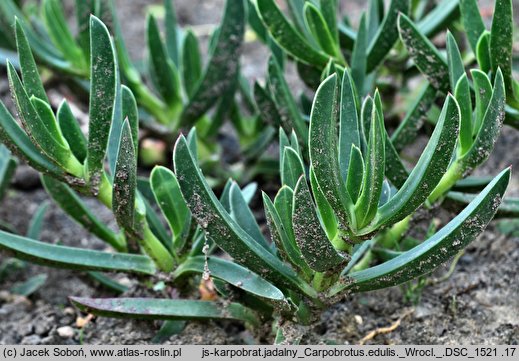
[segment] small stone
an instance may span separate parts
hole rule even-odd
[[[354,318],[355,320],[358,325],[362,325],[363,323],[363,318],[359,315],[355,315]]]
[[[57,331],[58,335],[63,338],[72,338],[74,335],[74,330],[72,327],[68,326],[64,326],[57,329]]]
[[[434,312],[431,308],[423,306],[417,306],[415,310],[415,318],[417,319],[421,319],[425,318],[434,314]]]
[[[20,344],[27,345],[36,345],[41,344],[41,337],[38,335],[33,334],[23,338]]]
[[[64,314],[67,315],[75,315],[75,313],[76,313],[74,308],[70,307],[66,307],[63,311]]]

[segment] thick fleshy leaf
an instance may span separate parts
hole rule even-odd
[[[473,126],[473,134],[477,134],[483,122],[484,117],[491,100],[493,92],[492,85],[488,76],[483,72],[477,69],[472,69],[471,72],[473,82],[475,97],[475,118]]]
[[[334,36],[331,32],[325,20],[317,7],[310,2],[305,2],[304,8],[303,10],[305,18],[305,25],[324,52],[333,57],[337,56],[341,56],[338,45],[335,41]]]
[[[366,90],[365,87],[365,79],[367,63],[367,55],[368,39],[366,19],[364,13],[361,18],[358,32],[356,41],[353,49],[351,63],[351,76],[355,84],[357,90],[360,95],[364,95]]]
[[[0,200],[1,200],[6,190],[10,183],[12,177],[16,168],[16,163],[15,159],[11,157],[11,154],[7,148],[2,144],[0,144]]]
[[[27,297],[35,292],[44,285],[47,279],[47,274],[40,274],[30,278],[24,282],[16,282],[10,290],[11,293]]]
[[[48,33],[54,44],[61,52],[64,58],[71,62],[75,66],[81,69],[87,66],[85,57],[81,48],[77,44],[70,30],[65,18],[61,4],[58,0],[44,0],[42,6],[42,13]]]
[[[145,298],[105,298],[97,299],[89,298],[69,297],[74,305],[83,311],[106,317],[139,319],[154,320],[208,320],[212,319],[231,320],[236,320],[245,322],[256,326],[260,323],[252,311],[237,303],[230,303],[226,305],[220,305],[216,302],[192,300],[157,299]]]
[[[399,18],[399,28],[400,36],[415,64],[435,89],[445,92],[447,92],[449,84],[448,69],[447,63],[443,57],[432,43],[423,35],[406,15],[400,13]]]
[[[112,253],[55,245],[30,239],[23,237],[0,231],[0,247],[11,253],[17,258],[51,267],[81,270],[93,270],[111,272],[121,272],[136,273],[152,275],[156,273],[156,269],[151,259],[145,256],[120,253]]]
[[[297,153],[292,147],[286,147],[282,150],[284,154],[283,157],[283,164],[281,164],[281,181],[282,185],[286,185],[292,189],[294,189],[298,181],[299,177],[305,173],[303,163],[301,159]]]
[[[45,201],[39,205],[30,221],[26,235],[26,237],[36,240],[39,240],[41,236],[41,232],[45,216],[49,206],[49,201]]]
[[[337,136],[338,98],[337,75],[333,74],[326,79],[320,86],[317,91],[315,97],[311,115],[310,128],[310,158],[317,182],[326,198],[336,213],[342,226],[346,227],[353,221],[350,217],[354,216],[353,203],[346,190],[341,176],[338,157]]]
[[[63,170],[53,161],[41,152],[31,141],[31,140],[19,125],[6,108],[2,101],[0,104],[0,140],[8,147],[11,152],[19,157],[24,158],[28,163],[32,167],[45,174],[49,174],[59,179],[65,180],[67,177]]]
[[[477,43],[481,35],[486,29],[484,22],[480,13],[477,0],[460,0],[460,10],[465,31],[467,35],[468,40],[473,52],[476,53]]]
[[[326,198],[319,187],[312,168],[310,168],[310,183],[312,191],[313,197],[315,201],[318,212],[319,218],[324,228],[329,239],[334,239],[338,232],[338,228],[337,219],[333,210]]]
[[[190,227],[191,214],[182,196],[178,182],[174,174],[168,169],[164,167],[158,166],[153,169],[150,178],[150,183],[155,199],[168,223],[174,237],[174,243],[175,249],[182,249],[185,243],[187,232]]]
[[[401,188],[407,179],[409,175],[409,173],[403,163],[398,153],[390,139],[387,131],[383,131],[385,132],[385,140],[384,144],[385,148],[385,175],[392,185],[397,188]]]
[[[491,37],[489,31],[485,31],[481,36],[477,44],[476,51],[476,55],[477,61],[482,71],[486,73],[490,72],[492,68],[492,64],[490,48],[490,43]]]
[[[231,261],[215,257],[208,257],[207,259],[203,256],[189,258],[178,267],[173,274],[173,278],[181,277],[186,274],[193,273],[205,274],[207,272],[213,277],[224,281],[238,288],[248,292],[254,295],[262,298],[276,301],[280,301],[284,300],[284,295],[279,289],[256,274],[249,270]]]
[[[167,104],[171,107],[180,102],[180,86],[178,70],[168,56],[166,48],[161,38],[157,23],[153,15],[149,15],[147,22],[147,39],[149,54],[149,58],[150,72],[154,77],[157,87],[159,93]]]
[[[344,264],[345,260],[334,248],[321,226],[315,210],[315,207],[304,175],[299,178],[294,193],[294,208],[292,218],[293,225],[296,242],[300,250],[303,257],[310,268],[319,272],[323,272],[336,269]]]
[[[164,0],[165,16],[166,48],[169,56],[177,68],[179,67],[180,57],[180,53],[178,44],[179,32],[177,28],[178,25],[176,12],[173,0]]]
[[[273,98],[277,105],[277,109],[281,117],[280,121],[283,128],[288,135],[294,130],[300,143],[305,149],[308,142],[308,127],[303,119],[284,76],[285,75],[274,57],[270,57],[268,65],[268,74],[269,88],[273,95]]]
[[[26,90],[29,96],[34,96],[48,102],[48,100],[34,59],[31,48],[22,26],[17,18],[15,21],[16,39],[17,48],[22,79]]]
[[[268,252],[272,252],[270,246],[265,239],[254,216],[243,195],[240,188],[236,182],[233,182],[230,189],[229,197],[231,212],[231,216],[241,228],[259,244],[265,248]]]
[[[48,176],[42,176],[42,182],[47,192],[63,211],[69,215],[73,219],[81,225],[88,231],[109,244],[119,251],[123,251],[127,248],[123,237],[119,236],[109,228],[93,214],[79,197],[72,189],[65,184]]]
[[[365,170],[363,174],[363,182],[362,191],[355,205],[355,209],[358,229],[360,229],[366,225],[374,218],[377,211],[385,173],[385,131],[382,118],[376,106],[372,112],[369,142],[365,162]]]
[[[24,88],[21,81],[12,64],[7,63],[7,72],[11,88],[23,125],[29,136],[46,155],[64,168],[66,168],[71,154],[69,149],[60,140],[53,136],[52,128],[48,128],[46,123],[40,116]]]
[[[478,133],[470,148],[459,161],[462,163],[465,170],[471,170],[484,162],[490,154],[499,135],[505,116],[505,86],[503,76],[499,69],[495,78],[492,96],[480,128]]]
[[[244,34],[246,18],[246,12],[244,0],[227,0],[221,25],[220,25],[218,34],[212,55],[206,68],[204,74],[192,96],[181,117],[181,121],[183,125],[190,124],[200,118],[210,107],[214,105],[217,99],[234,85],[239,69],[239,56]]]
[[[187,143],[184,137],[180,136],[176,143],[174,153],[174,161],[175,171],[184,197],[194,217],[205,232],[210,236],[212,240],[233,257],[237,263],[241,264],[269,280],[291,288],[298,288],[305,293],[313,296],[315,292],[297,276],[295,272],[276,257],[267,251],[242,230],[230,216],[211,190],[189,151]]]
[[[442,178],[450,163],[455,146],[457,137],[455,136],[458,132],[459,120],[459,113],[458,106],[454,98],[450,94],[446,100],[441,114],[434,131],[428,143],[416,165],[410,174],[407,180],[396,194],[383,206],[379,210],[375,218],[370,225],[363,232],[367,234],[383,225],[391,225],[405,218],[420,206],[427,198]]]
[[[338,0],[319,0],[319,8],[322,15],[333,38],[336,44],[339,43],[337,23]]]
[[[512,0],[496,0],[490,36],[490,48],[492,73],[496,74],[501,69],[505,86],[507,98],[510,99],[514,98],[514,91],[512,73],[513,27],[514,22],[513,17]]]
[[[437,92],[435,88],[428,84],[419,94],[415,101],[410,108],[408,112],[395,131],[391,134],[391,141],[394,147],[398,152],[402,151],[405,147],[416,139],[418,132],[422,126],[427,113],[433,104],[436,97]]]
[[[360,150],[357,146],[353,145],[350,154],[351,158],[349,162],[348,176],[346,182],[346,186],[349,193],[353,201],[356,202],[359,198],[362,187],[364,177],[365,169],[364,161]]]
[[[189,98],[193,95],[197,87],[198,82],[201,78],[202,74],[202,63],[198,41],[198,40],[193,32],[188,30],[184,38],[182,57],[182,71],[184,87]]]
[[[456,254],[479,235],[486,227],[498,209],[510,178],[510,169],[506,169],[495,178],[463,211],[433,236],[414,248],[391,260],[368,269],[348,274],[352,282],[346,287],[355,293],[389,287],[405,282],[430,272]]]
[[[116,78],[116,67],[115,54],[108,30],[104,24],[92,15],[90,23],[91,51],[91,73],[89,137],[88,142],[87,167],[87,178],[91,185],[96,186],[99,184],[103,168],[103,164],[107,147],[114,109],[117,83]]]
[[[459,49],[456,41],[454,37],[450,31],[447,34],[447,58],[449,71],[450,89],[455,90],[459,79],[465,74],[465,70],[463,60]]]
[[[359,123],[357,99],[352,78],[349,71],[345,71],[342,80],[341,90],[340,109],[339,144],[339,164],[342,178],[346,181],[346,177],[349,167],[350,157],[350,153],[353,145],[359,148],[361,147],[360,135],[361,127]]]
[[[373,71],[384,59],[398,39],[397,22],[399,13],[408,14],[409,8],[409,0],[392,0],[386,15],[375,36],[370,42],[367,54],[367,63],[366,72],[369,73]]]
[[[258,12],[273,38],[286,52],[302,62],[320,67],[324,67],[328,61],[328,56],[312,46],[303,36],[286,18],[274,0],[256,0],[255,2]]]
[[[459,132],[460,146],[460,154],[464,154],[471,146],[473,141],[472,107],[470,85],[466,74],[464,73],[457,83],[454,93],[460,109],[460,128]]]
[[[281,212],[275,207],[279,207],[279,199],[283,197],[283,190],[290,195],[290,203],[292,204],[293,195],[293,193],[291,189],[285,186],[281,189],[276,198],[277,206],[274,205],[266,193],[262,193],[266,219],[268,227],[270,231],[272,241],[276,246],[278,254],[284,261],[289,263],[308,277],[313,273],[306,263],[303,258],[300,250],[296,244],[292,226],[292,206],[290,204],[290,213],[282,215],[289,220],[287,222],[281,218]],[[288,202],[288,198],[284,201]]]
[[[96,281],[103,287],[107,289],[115,292],[119,294],[121,294],[127,291],[128,291],[128,287],[114,280],[108,276],[100,272],[92,271],[88,271],[87,273],[90,277]]]
[[[137,162],[129,123],[126,119],[123,124],[120,141],[118,158],[117,159],[114,178],[113,195],[113,203],[112,208],[118,224],[127,231],[134,230],[134,220],[137,180]]]
[[[503,200],[496,214],[496,217],[505,218],[509,217],[518,218],[519,216],[519,198],[506,197]],[[446,198],[457,203],[466,205],[473,201],[477,196],[476,194],[457,192],[452,191],[446,194]]]
[[[434,37],[438,32],[444,29],[454,21],[459,15],[459,0],[443,0],[437,4],[428,14],[421,19],[417,25],[419,31],[427,37],[430,38]]]
[[[67,101],[63,100],[59,107],[56,115],[60,130],[63,136],[66,140],[74,156],[82,163],[83,163],[87,155],[87,141],[85,135],[83,134],[78,122],[73,114]]]
[[[258,108],[260,116],[264,123],[268,124],[275,127],[279,127],[281,124],[281,116],[278,110],[275,102],[267,90],[260,85],[256,82],[254,85],[254,98]]]

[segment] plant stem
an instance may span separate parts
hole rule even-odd
[[[455,184],[459,180],[463,177],[464,170],[462,166],[458,160],[455,160],[449,167],[447,171],[429,197],[428,200],[431,204],[435,202],[449,191]]]
[[[141,242],[142,247],[144,248],[146,252],[155,262],[160,269],[165,272],[171,272],[173,269],[175,263],[178,262],[178,258],[176,261],[173,257],[160,241],[158,240],[149,227],[147,223],[144,223],[143,238]]]

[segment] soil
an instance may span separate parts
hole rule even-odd
[[[379,334],[366,343],[387,344],[519,344],[519,237],[503,237],[492,223],[483,234],[468,247],[456,266],[455,271],[448,279],[425,286],[418,301],[414,303],[404,298],[404,290],[398,287],[349,297],[326,311],[318,322],[309,329],[302,342],[309,343],[357,344],[366,335],[377,328],[388,327],[400,320],[400,325],[390,332]],[[0,344],[135,344],[150,343],[160,327],[160,322],[119,320],[106,318],[92,318],[83,328],[78,325],[88,317],[71,306],[67,297],[71,295],[96,297],[116,296],[102,287],[83,273],[53,269],[27,264],[22,268],[11,272],[0,284]],[[39,184],[37,173],[22,165],[17,170],[12,189],[8,192],[0,207],[0,219],[10,224],[22,235],[26,232],[30,218],[40,204],[49,198]],[[234,322],[189,322],[183,332],[166,340],[166,344],[228,344],[273,343],[273,337],[267,324],[263,330],[251,331]],[[43,241],[81,247],[104,249],[105,245],[69,219],[59,208],[52,205],[46,215],[41,237]],[[125,33],[133,58],[142,58],[144,15],[147,7],[160,2],[141,0],[131,1],[116,0]],[[176,0],[181,25],[193,25],[201,35],[217,22],[224,1]],[[495,174],[509,164],[519,170],[519,132],[505,126],[494,153],[479,174]],[[267,51],[255,41],[245,44],[243,72],[248,79],[262,78],[266,67]],[[14,295],[10,290],[15,283],[40,274],[47,274],[45,285],[28,297]],[[90,199],[89,204],[97,216],[111,226],[116,226],[110,212]],[[134,295],[140,292],[135,281],[122,275],[114,275],[122,282],[130,286],[129,294]],[[507,194],[519,196],[519,175],[515,173]],[[0,81],[0,97],[9,103],[4,72]],[[349,3],[346,9],[351,15],[359,12],[361,0]],[[441,278],[447,271],[449,264],[437,270],[430,280]],[[293,73],[289,82],[295,86],[302,84]],[[423,145],[417,142],[412,150],[419,152]],[[0,265],[8,258],[0,253]]]

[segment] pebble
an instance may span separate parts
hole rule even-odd
[[[68,326],[64,326],[57,329],[57,331],[58,335],[63,338],[72,338],[74,335],[74,330],[72,327]]]

